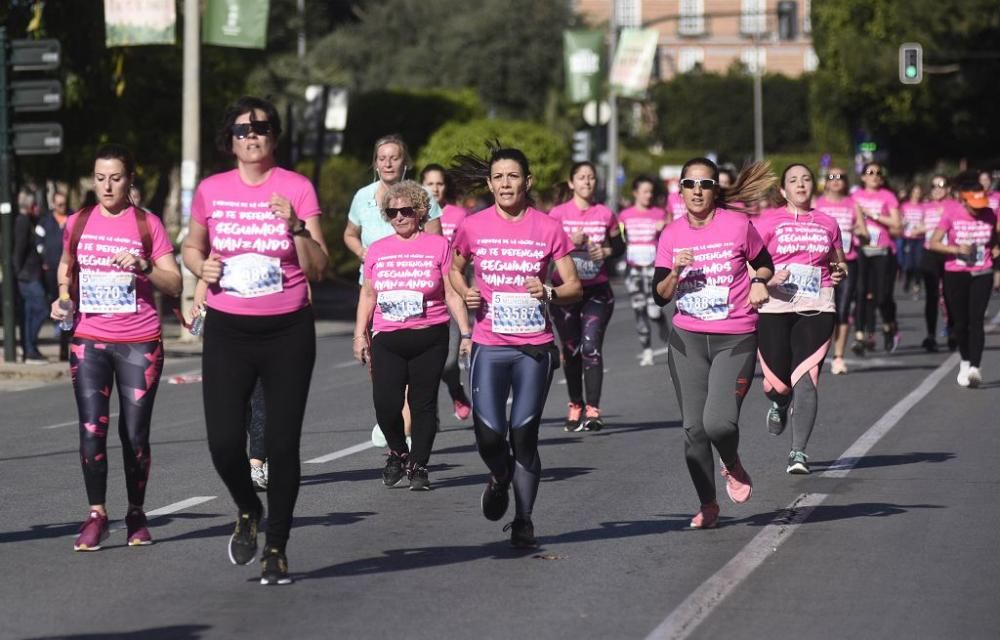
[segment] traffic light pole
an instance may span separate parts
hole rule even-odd
[[[16,362],[16,339],[14,297],[14,286],[15,278],[12,272],[13,221],[14,209],[12,203],[13,154],[11,150],[10,129],[10,106],[8,102],[8,46],[5,27],[0,26],[0,234],[2,234],[2,265],[3,279],[2,283],[4,343],[4,360],[9,363]]]

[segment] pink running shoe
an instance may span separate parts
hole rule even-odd
[[[143,546],[152,544],[152,539],[147,526],[147,520],[144,512],[140,509],[133,509],[127,513],[125,520],[127,531],[127,541],[129,546]]]
[[[469,418],[471,414],[471,406],[461,400],[453,400],[454,414],[456,418],[463,421]]]
[[[726,478],[726,490],[732,502],[739,504],[747,502],[750,498],[752,493],[752,481],[750,477],[739,460],[738,458],[732,469],[728,469],[724,463],[722,466],[721,475]]]
[[[79,534],[74,544],[74,551],[96,551],[101,549],[101,544],[109,536],[108,523],[108,518],[97,511],[91,511],[86,521],[81,525]]]
[[[716,527],[718,523],[720,508],[717,502],[702,505],[700,510],[692,519],[689,526],[693,529],[707,529]]]

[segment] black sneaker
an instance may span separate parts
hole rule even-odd
[[[409,488],[412,491],[429,491],[431,488],[426,467],[422,465],[411,465],[408,470]]]
[[[229,541],[228,550],[229,558],[234,565],[246,565],[253,561],[258,548],[257,540],[258,528],[262,513],[239,512],[234,531]]]
[[[518,517],[506,525],[503,530],[511,532],[510,543],[513,548],[534,548],[538,546],[537,541],[534,535],[533,522],[528,518]]]
[[[851,349],[854,354],[858,356],[864,356],[865,352],[865,345],[863,341],[859,340],[855,340],[852,345]]]
[[[406,475],[405,470],[406,454],[401,455],[391,451],[389,452],[383,472],[383,482],[385,486],[390,487],[398,486]]]
[[[292,580],[289,576],[286,555],[278,549],[273,547],[265,547],[260,561],[261,567],[261,575],[260,584],[265,585],[284,585],[291,584]]]
[[[926,351],[930,353],[934,353],[938,352],[938,346],[935,339],[932,337],[927,337],[922,341],[921,345]]]
[[[490,480],[481,497],[481,506],[484,517],[492,521],[497,521],[503,518],[509,506],[509,481],[503,482],[497,482],[491,476]]]
[[[900,343],[901,336],[896,332],[884,332],[883,334],[884,350],[888,353],[895,353]]]

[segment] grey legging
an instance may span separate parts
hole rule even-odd
[[[681,411],[685,437],[685,455],[688,469],[702,505],[716,501],[715,468],[712,447],[714,446],[724,464],[731,468],[738,460],[739,431],[738,426],[740,408],[753,379],[756,358],[757,334],[710,334],[687,331],[674,326],[670,336],[668,363]]]

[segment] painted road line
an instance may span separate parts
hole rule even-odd
[[[320,464],[328,462],[352,455],[366,450],[375,446],[370,440],[332,453],[308,460],[304,461],[305,464]]]
[[[70,426],[74,426],[79,425],[79,419],[70,421],[39,427],[43,430],[48,430],[60,428]],[[109,421],[113,418],[118,417],[119,414],[117,412],[109,414]]]
[[[151,511],[146,512],[147,521],[166,515],[178,512],[194,506],[214,500],[217,496],[196,496],[183,500],[179,501]],[[108,528],[111,533],[125,529],[124,520],[123,520]]]
[[[826,494],[805,494],[794,501],[786,508],[723,567],[691,594],[656,627],[646,640],[660,639],[680,640],[688,637],[715,609],[733,591],[785,541],[797,530],[796,525],[804,521],[815,507],[825,500]],[[951,372],[959,359],[958,354],[952,354],[940,365],[915,389],[892,407],[849,447],[820,477],[841,478],[847,475],[864,455],[923,398],[927,396],[944,377]],[[1000,314],[993,320],[1000,321]]]

